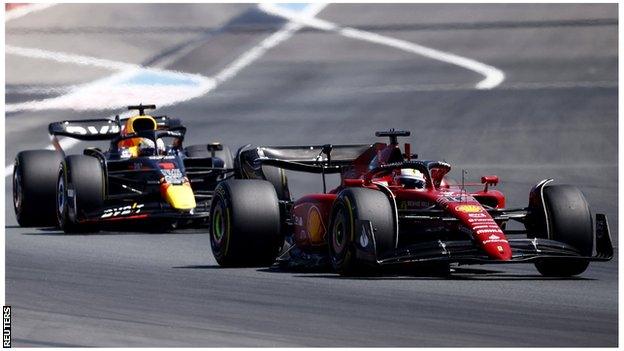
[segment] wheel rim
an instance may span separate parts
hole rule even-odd
[[[23,201],[22,186],[21,172],[19,171],[19,167],[16,166],[15,171],[13,175],[13,199],[14,207],[18,213],[21,211],[21,206]]]
[[[65,205],[66,201],[64,177],[62,172],[61,174],[58,181],[57,190],[57,212],[59,220],[59,222],[62,222],[65,209]]]
[[[213,214],[212,232],[215,242],[220,243],[222,241],[224,234],[227,229],[226,227],[227,225],[225,217],[223,214],[222,206],[220,204],[215,210]]]
[[[343,210],[341,209],[337,212],[332,230],[333,236],[332,245],[334,253],[339,253],[343,251],[346,243],[346,229]]]

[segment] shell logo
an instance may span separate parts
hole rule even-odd
[[[458,205],[460,206],[456,206],[455,209],[456,210],[460,212],[470,213],[474,213],[481,212],[482,210],[481,206],[477,205]]]
[[[312,243],[313,242],[318,242],[322,241],[323,237],[325,231],[320,212],[316,206],[312,206],[309,210],[307,217],[307,226],[308,235]]]

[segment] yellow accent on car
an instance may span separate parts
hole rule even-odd
[[[165,199],[174,209],[183,210],[190,210],[195,208],[196,204],[194,194],[191,186],[187,183],[179,185],[168,185],[163,195]]]
[[[157,123],[155,119],[151,116],[147,115],[137,115],[129,118],[126,122],[122,131],[123,135],[131,134],[137,132],[149,130],[157,130]],[[131,157],[137,157],[139,153],[138,146],[142,138],[137,137],[137,138],[122,140],[119,144],[120,148],[121,147],[127,148],[129,153]]]
[[[129,118],[126,122],[124,132],[127,134],[143,131],[150,130],[157,130],[157,123],[153,117],[148,115],[144,115],[142,116],[134,116]]]

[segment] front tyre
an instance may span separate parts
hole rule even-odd
[[[84,223],[87,214],[102,208],[104,201],[104,173],[101,165],[98,159],[84,155],[72,155],[66,157],[59,168],[58,175],[56,198],[56,205],[57,219],[59,227],[67,233],[76,233],[93,232],[98,230],[97,223]]]
[[[361,240],[357,235],[356,220],[365,220],[371,222],[374,232],[376,256],[395,247],[395,235],[392,208],[388,199],[381,191],[365,188],[347,188],[340,193],[334,203],[330,223],[330,230],[328,238],[328,243],[330,260],[335,271],[342,275],[350,276],[357,275],[363,275],[375,271],[378,267],[374,264],[359,259],[356,254],[356,241]]]
[[[588,204],[583,194],[578,188],[568,185],[550,185],[543,189],[544,202],[547,214],[546,219],[549,230],[541,230],[546,238],[562,242],[574,247],[584,256],[591,256],[593,252],[593,243],[594,239],[592,215]],[[552,277],[567,277],[581,274],[586,270],[589,264],[588,260],[569,258],[548,258],[540,260],[535,263],[536,268],[542,275]]]
[[[216,187],[210,210],[210,232],[211,248],[214,256],[219,265],[227,267],[238,266],[268,266],[273,263],[281,249],[284,240],[280,230],[281,224],[279,202],[273,185],[269,182],[261,180],[241,180],[231,179],[220,183]]]

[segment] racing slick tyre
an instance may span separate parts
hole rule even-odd
[[[217,150],[211,151],[212,145],[208,144],[201,144],[199,145],[192,145],[185,148],[187,156],[192,157],[215,157],[219,159],[223,162],[222,168],[232,168],[234,164],[232,155],[228,147],[222,145],[222,150]]]
[[[589,206],[583,194],[578,188],[568,185],[553,185],[544,187],[543,195],[549,230],[539,231],[545,233],[550,232],[550,237],[544,236],[546,238],[562,242],[576,248],[584,256],[591,256],[593,251],[593,223]],[[568,277],[583,273],[589,265],[589,261],[570,258],[555,258],[553,259],[542,259],[535,262],[536,269],[544,276],[555,277]]]
[[[374,231],[376,255],[382,253],[395,247],[395,237],[392,208],[386,195],[379,191],[366,188],[348,188],[340,192],[334,204],[330,221],[330,230],[328,238],[328,243],[330,260],[335,271],[342,275],[350,276],[357,275],[364,275],[376,271],[376,262],[363,261],[356,256],[356,245],[362,246],[362,239],[356,236],[356,220],[370,220]]]
[[[72,155],[66,157],[60,167],[58,172],[56,209],[58,222],[59,227],[67,233],[75,233],[94,232],[98,230],[97,224],[87,224],[79,222],[85,214],[94,211],[103,207],[104,199],[104,173],[100,161],[96,158],[84,155]]]
[[[57,172],[59,165],[63,160],[63,156],[60,152],[48,150],[32,150],[19,152],[15,159],[12,183],[13,181],[13,203],[17,221],[20,226],[24,227],[47,226],[56,226],[56,212],[55,208],[56,198],[56,192]]]
[[[262,172],[266,180],[270,182],[274,187],[279,200],[283,200],[286,201],[290,200],[290,194],[287,177],[285,173],[284,169],[276,167],[270,166],[262,166]]]
[[[231,179],[217,184],[211,205],[210,216],[210,236],[212,252],[219,265],[227,267],[242,266],[268,266],[273,263],[282,247],[284,239],[280,230],[281,226],[280,212],[278,200],[274,187],[271,183],[263,180],[241,180]]]

